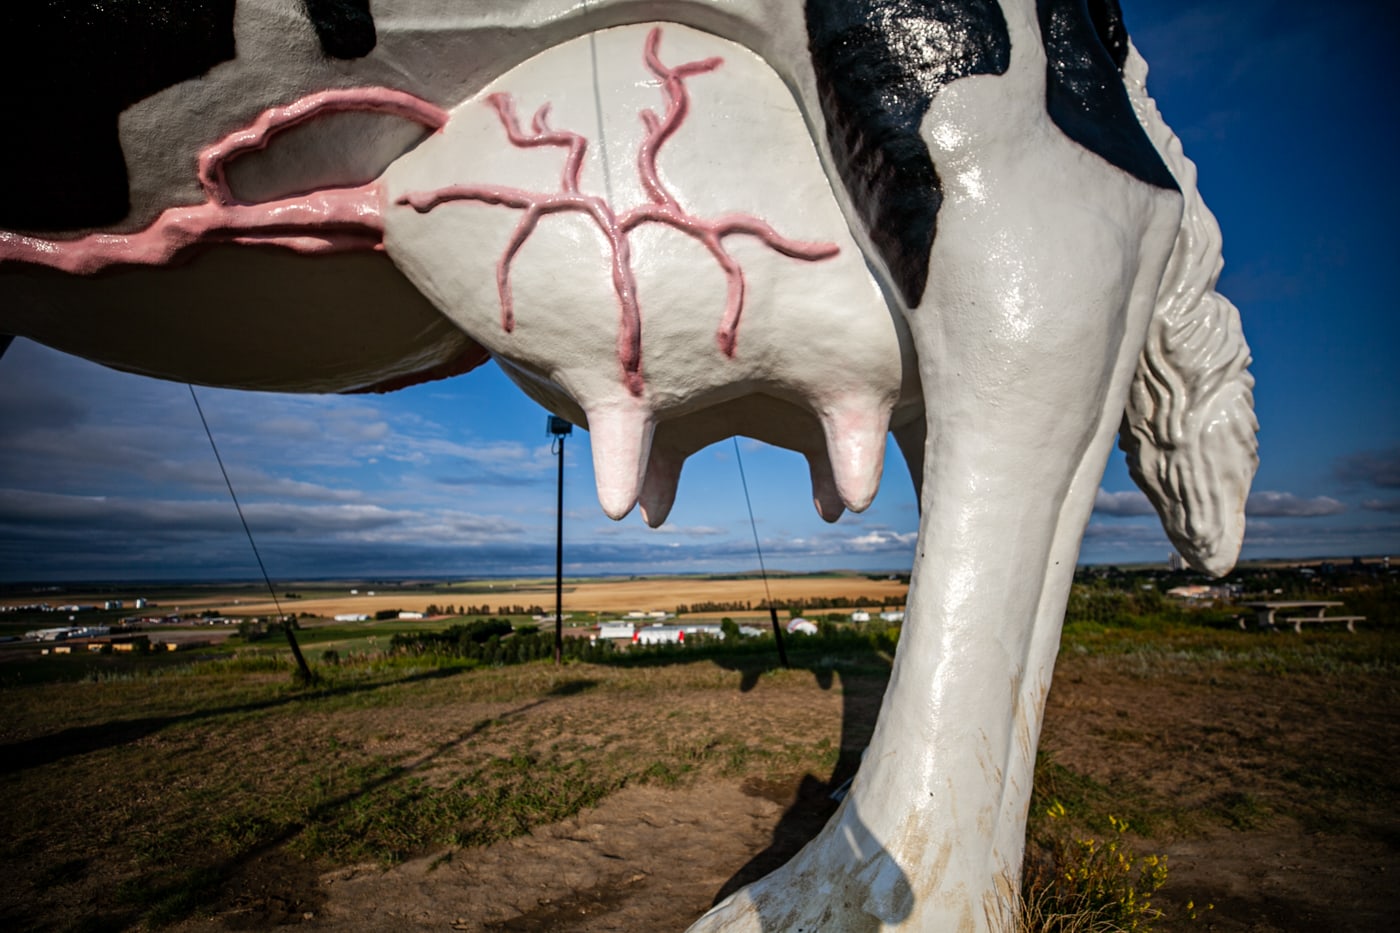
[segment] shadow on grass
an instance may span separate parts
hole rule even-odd
[[[837,760],[828,776],[805,774],[796,782],[746,781],[744,791],[786,806],[767,847],[755,855],[721,886],[712,903],[719,903],[734,892],[781,867],[822,830],[840,803],[832,796],[853,778],[872,733],[890,671],[893,644],[881,645],[878,637],[841,634],[791,638],[786,642],[790,669],[809,671],[820,690],[840,689],[844,700]],[[600,663],[611,665],[645,667],[706,661],[740,674],[740,692],[753,691],[762,677],[780,670],[776,647],[770,638],[730,647],[713,643],[682,648],[665,647],[620,655]]]
[[[577,695],[596,686],[598,681],[583,679],[558,684],[544,696],[477,722],[454,737],[438,743],[410,763],[390,768],[348,790],[308,808],[303,818],[280,826],[228,858],[172,871],[165,868],[123,881],[114,892],[114,906],[86,919],[76,928],[88,933],[123,930],[141,924],[158,928],[185,919],[197,910],[211,906],[211,898],[240,900],[233,915],[224,919],[231,929],[258,929],[299,922],[323,900],[318,889],[318,870],[312,861],[277,855],[282,847],[309,826],[317,825],[380,789],[412,776],[475,738],[484,731],[561,698]],[[260,866],[248,887],[259,893],[251,899],[230,892],[231,884],[255,865]],[[4,919],[21,922],[14,928],[43,929],[37,918],[11,915]],[[424,679],[430,673],[391,682],[397,684]],[[255,709],[272,704],[248,704]]]
[[[301,920],[304,912],[318,910],[321,896],[310,863],[281,853],[286,844],[306,829],[327,821],[388,786],[403,782],[477,737],[483,730],[557,700],[583,693],[599,683],[584,676],[563,681],[547,692],[427,748],[410,762],[368,774],[337,796],[320,801],[289,822],[265,823],[238,851],[211,863],[154,869],[128,879],[108,894],[105,905],[86,920],[85,930],[117,930],[140,924],[159,926],[176,922],[219,901],[232,908],[229,925],[256,928]],[[837,806],[828,794],[854,774],[872,729],[889,672],[889,656],[867,639],[815,637],[789,644],[790,668],[808,673],[821,690],[840,689],[843,699],[840,745],[831,773],[774,781],[750,779],[743,790],[786,807],[768,844],[733,875],[715,896],[717,901],[787,861],[820,830]],[[308,700],[365,693],[383,688],[456,676],[470,667],[444,666],[396,678],[302,690],[265,699],[163,716],[153,716],[72,728],[0,747],[0,774],[9,774],[135,741],[174,726],[271,710]],[[710,663],[738,674],[738,690],[748,692],[780,668],[772,641],[729,646],[695,644],[680,650],[647,650],[593,662],[609,666],[646,667]],[[42,928],[41,917],[10,917],[1,925],[13,928]]]
[[[303,689],[287,695],[246,703],[163,716],[108,721],[103,723],[69,728],[54,733],[0,746],[0,775],[11,774],[76,756],[140,740],[174,725],[268,710],[300,702],[368,692],[388,687],[455,676],[469,669],[464,667],[445,667],[413,673],[396,679],[338,686]]]

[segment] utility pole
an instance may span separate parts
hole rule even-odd
[[[565,439],[572,431],[572,424],[559,416],[549,415],[547,423],[547,432],[552,438],[552,452],[558,456],[557,484],[556,568],[556,600],[554,657],[556,666],[562,665],[563,644],[562,635],[562,554],[564,467]]]

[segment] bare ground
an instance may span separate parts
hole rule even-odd
[[[1280,674],[1212,665],[1149,664],[1127,656],[1063,656],[1052,691],[1042,747],[1064,771],[1121,800],[1120,816],[1142,813],[1147,830],[1129,839],[1139,852],[1166,853],[1171,870],[1161,901],[1172,916],[1157,929],[1265,933],[1272,931],[1379,931],[1400,929],[1395,877],[1400,871],[1400,720],[1392,674]],[[630,785],[577,816],[485,848],[438,851],[387,869],[369,866],[323,871],[274,851],[247,865],[201,919],[184,921],[180,930],[260,929],[288,922],[335,930],[579,931],[681,931],[713,902],[785,860],[819,828],[834,807],[825,791],[848,770],[874,719],[881,688],[877,678],[838,678],[830,690],[801,678],[735,695],[732,704],[705,694],[670,698],[671,722],[735,716],[799,735],[839,736],[842,754],[834,775],[793,774],[778,780],[703,778],[670,787],[654,784]],[[612,697],[606,715],[647,717],[629,704],[655,701]],[[1194,922],[1182,918],[1186,901],[1214,905]]]

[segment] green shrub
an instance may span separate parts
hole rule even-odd
[[[427,655],[471,659],[493,665],[525,663],[554,657],[554,632],[541,632],[538,626],[527,625],[515,630],[507,620],[494,618],[453,625],[440,632],[418,632],[397,634],[391,639],[390,650],[394,653],[416,656]],[[565,658],[596,662],[613,653],[614,647],[610,641],[595,643],[582,639],[564,639],[563,654]]]
[[[268,637],[268,627],[261,622],[246,619],[239,622],[238,627],[238,635],[246,642],[255,642]]]
[[[1046,809],[1045,835],[1039,841],[1045,856],[1028,867],[1023,884],[1022,930],[1040,933],[1076,933],[1092,931],[1107,933],[1151,933],[1152,923],[1162,918],[1163,912],[1152,905],[1152,898],[1166,882],[1168,869],[1165,856],[1136,854],[1127,843],[1128,823],[1109,814],[1108,819],[1113,832],[1106,840],[1078,832],[1071,825],[1064,805],[1057,800]],[[1187,907],[1194,916],[1194,904]]]

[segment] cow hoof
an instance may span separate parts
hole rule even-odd
[[[758,933],[781,930],[787,933],[818,933],[837,930],[855,933],[921,928],[914,889],[895,855],[878,843],[861,818],[857,807],[849,798],[827,827],[787,864],[722,901],[690,927],[689,933]]]

